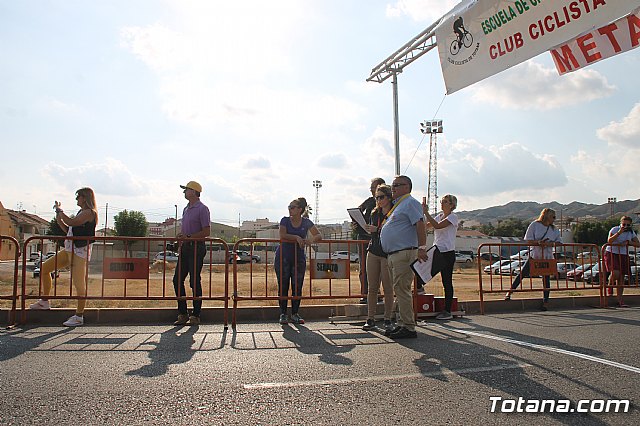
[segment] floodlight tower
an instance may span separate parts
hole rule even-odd
[[[319,190],[322,186],[322,181],[318,180],[314,180],[313,182],[313,186],[316,190],[315,207],[315,217],[313,221],[317,226],[319,223]]]
[[[427,203],[428,209],[434,216],[438,213],[437,178],[437,133],[443,133],[442,120],[431,120],[420,123],[421,128],[420,131],[424,134],[429,134],[430,139],[429,168],[428,186]]]

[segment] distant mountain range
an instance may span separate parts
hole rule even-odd
[[[561,208],[564,219],[571,218],[585,218],[589,217],[599,219],[605,219],[611,216],[611,204],[606,203],[601,205],[583,203],[575,201],[569,204],[565,205],[555,202],[542,204],[535,202],[520,202],[514,201],[504,205],[469,211],[461,211],[457,212],[458,217],[466,222],[464,227],[468,227],[477,224],[495,223],[499,220],[503,220],[509,218],[515,218],[530,221],[538,217],[541,210],[547,207],[555,210],[559,220]],[[625,214],[631,216],[636,221],[638,217],[635,213],[640,211],[640,200],[626,200],[622,201],[617,201],[614,205],[614,215],[619,216]]]

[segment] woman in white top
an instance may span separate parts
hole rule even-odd
[[[76,239],[74,240],[65,240],[64,248],[43,263],[41,267],[42,298],[30,306],[30,309],[39,310],[50,310],[50,304],[48,300],[52,284],[51,273],[56,269],[70,266],[72,279],[78,297],[86,297],[86,267],[91,255],[91,241],[87,239]],[[86,237],[94,236],[98,219],[98,215],[94,193],[91,188],[80,188],[76,193],[77,205],[81,208],[74,217],[67,216],[61,208],[59,203],[55,201],[56,221],[62,230],[67,232],[67,236],[74,237],[82,236]],[[62,324],[66,326],[78,326],[83,325],[83,313],[87,299],[79,298],[75,314]]]
[[[557,243],[562,243],[559,230],[553,224],[556,218],[556,212],[552,209],[548,208],[544,208],[537,219],[530,224],[525,234],[524,240],[530,243],[538,243],[531,247],[530,255],[513,282],[510,289],[505,296],[505,300],[510,300],[511,294],[520,284],[523,276],[529,276],[529,259],[554,259],[553,246]],[[550,292],[546,290],[543,293],[543,301],[540,309],[546,312],[548,303]],[[545,288],[550,288],[550,276],[542,276]]]
[[[435,218],[430,215],[426,204],[423,204],[423,211],[427,219],[427,229],[434,228],[434,244],[436,247],[434,251],[432,267],[432,276],[434,276],[439,272],[441,276],[445,294],[445,310],[435,318],[444,320],[453,318],[451,313],[451,309],[454,293],[452,278],[455,261],[455,242],[459,221],[457,216],[453,211],[457,206],[457,198],[451,194],[447,194],[441,198],[441,206],[442,210]]]

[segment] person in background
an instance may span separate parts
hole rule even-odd
[[[375,192],[376,207],[372,211],[369,223],[365,229],[371,234],[371,239],[367,249],[366,268],[369,284],[367,297],[368,301],[367,321],[362,329],[366,331],[375,329],[375,318],[379,289],[381,281],[384,292],[384,324],[385,330],[389,330],[393,329],[393,324],[391,320],[394,299],[393,290],[393,285],[389,273],[387,261],[387,255],[382,248],[380,237],[380,231],[382,223],[386,217],[392,206],[392,192],[390,186],[382,184],[378,186]]]
[[[370,223],[371,214],[376,205],[376,201],[374,197],[376,190],[379,185],[385,184],[385,179],[378,177],[371,179],[370,190],[372,196],[366,199],[358,208],[362,213],[366,223]],[[360,270],[360,275],[361,287],[363,294],[368,294],[368,277],[366,269],[367,248],[367,244],[358,244],[358,250]],[[355,231],[355,237],[359,240],[370,240],[372,236],[358,224],[354,222],[351,224]],[[360,299],[360,303],[367,303],[367,298]]]
[[[183,190],[184,196],[189,202],[183,210],[181,228],[181,232],[177,235],[179,247],[179,256],[173,280],[176,297],[183,298],[187,295],[184,282],[188,274],[191,288],[194,297],[202,297],[201,273],[206,253],[206,246],[203,239],[210,236],[210,212],[207,206],[200,201],[200,195],[203,187],[197,182],[191,181],[184,186],[180,186]],[[202,299],[194,299],[192,314],[188,315],[186,299],[178,299],[178,317],[173,325],[199,325],[202,303]]]
[[[637,236],[632,228],[632,219],[628,216],[622,216],[620,220],[620,225],[612,227],[609,232],[607,242],[608,244],[605,250],[604,257],[606,270],[610,275],[609,286],[616,286],[617,294],[617,302],[619,307],[624,308],[629,307],[623,302],[624,280],[624,276],[630,274],[630,265],[628,245],[639,247],[640,243]]]
[[[290,202],[288,207],[289,215],[282,218],[279,227],[279,232],[281,243],[275,254],[274,267],[277,277],[280,297],[288,297],[290,286],[292,297],[301,296],[306,268],[306,261],[305,248],[314,243],[321,240],[322,236],[314,224],[308,217],[308,206],[305,198],[301,197]],[[299,310],[301,299],[294,298],[291,303],[291,321],[296,324],[304,324],[304,319],[300,317]],[[287,313],[288,299],[281,299],[279,302],[281,314],[278,322],[283,325],[288,323]],[[312,238],[307,238],[310,232]]]
[[[55,256],[51,257],[42,264],[40,273],[43,289],[43,297],[28,307],[33,310],[47,310],[51,308],[48,299],[52,284],[52,274],[56,268],[71,267],[71,278],[77,294],[80,297],[77,302],[76,313],[62,324],[66,326],[80,326],[84,324],[84,311],[87,300],[82,298],[86,296],[87,263],[91,257],[91,240],[85,239],[65,240],[63,249],[57,252]],[[84,237],[95,236],[95,230],[98,220],[98,215],[94,191],[90,188],[84,187],[76,191],[76,201],[80,209],[74,217],[68,217],[60,207],[60,203],[56,200],[54,207],[56,214],[56,220],[61,229],[70,237]]]
[[[441,212],[437,214],[435,218],[430,215],[426,203],[423,203],[423,211],[427,220],[427,229],[434,228],[434,243],[435,247],[431,273],[433,277],[439,272],[441,276],[444,289],[445,299],[445,310],[437,315],[435,319],[444,320],[452,319],[451,308],[454,294],[453,283],[453,271],[455,263],[455,242],[459,221],[457,216],[453,211],[457,206],[457,198],[451,194],[447,194],[441,198]]]
[[[427,260],[426,233],[426,227],[421,203],[411,196],[412,184],[410,177],[401,175],[394,178],[392,185],[392,195],[394,199],[394,204],[383,223],[380,234],[381,244],[384,251],[388,255],[387,260],[395,294],[397,299],[398,313],[397,326],[390,331],[385,333],[394,339],[411,338],[417,338],[415,316],[413,306],[412,287],[414,275],[410,265],[417,259],[423,261]]]
[[[529,276],[530,266],[529,259],[554,259],[553,246],[557,243],[562,243],[559,230],[553,225],[556,218],[556,212],[552,209],[548,208],[544,208],[537,219],[530,224],[524,236],[524,240],[536,244],[531,248],[529,257],[522,266],[518,274],[512,283],[511,288],[505,295],[505,300],[510,300],[512,292],[520,285],[523,277]],[[550,292],[546,289],[543,293],[543,300],[540,309],[545,312],[548,308],[548,304]],[[542,277],[545,289],[550,288],[550,276],[546,275]]]

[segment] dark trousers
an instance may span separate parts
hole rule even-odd
[[[298,261],[277,258],[274,264],[274,268],[277,276],[279,289],[279,296],[286,297],[289,295],[289,290],[291,287],[291,296],[301,296],[306,268],[306,259],[302,257],[296,260]],[[301,299],[293,299],[291,304],[292,306],[292,314],[297,314],[301,303]],[[288,299],[283,299],[279,301],[280,310],[282,314],[287,314]]]
[[[455,262],[455,251],[440,252],[437,246],[434,250],[434,256],[431,273],[433,277],[438,273],[440,273],[444,289],[445,303],[445,310],[450,313],[454,295],[453,282],[453,273]]]
[[[520,285],[523,276],[528,278],[530,270],[529,261],[527,260],[521,269],[520,273],[516,276],[513,282],[512,281],[511,289],[516,289]],[[547,275],[542,277],[545,288],[550,288],[550,276]],[[543,291],[543,301],[548,302],[550,294],[550,291]]]
[[[173,279],[175,293],[177,297],[186,297],[186,291],[184,283],[187,276],[190,275],[190,285],[194,297],[202,297],[201,274],[206,253],[205,242],[188,242],[182,244],[178,261]],[[202,299],[193,301],[193,310],[192,315],[196,316],[200,316],[202,304]],[[178,308],[179,314],[188,314],[186,300],[178,300]]]

